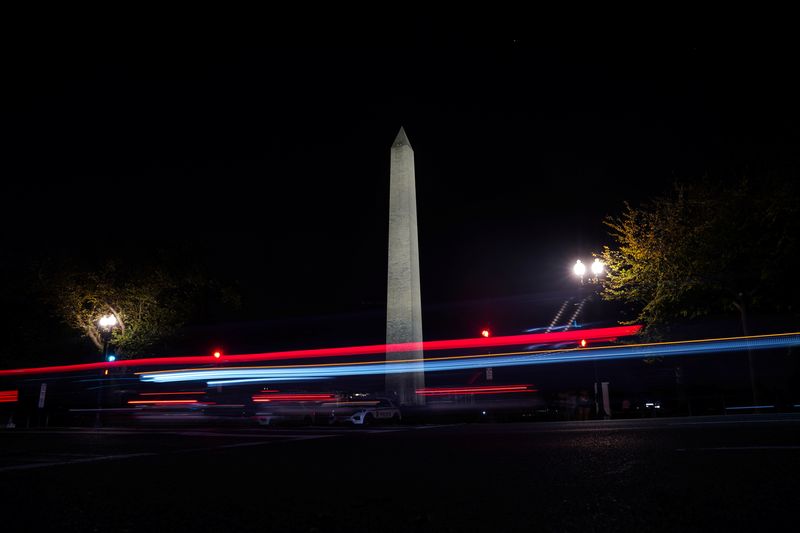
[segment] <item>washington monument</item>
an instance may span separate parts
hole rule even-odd
[[[402,126],[391,148],[388,259],[387,322],[386,343],[421,343],[423,338],[421,314],[421,304],[414,161],[414,153]],[[424,397],[416,394],[415,390],[424,387],[424,371],[400,374],[386,374],[386,391],[393,396],[403,405],[424,404]],[[401,359],[424,360],[421,344],[419,349],[408,352],[386,352],[386,362]]]

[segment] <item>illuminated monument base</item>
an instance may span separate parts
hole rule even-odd
[[[390,189],[387,302],[387,325],[386,344],[421,342],[423,338],[421,314],[421,304],[415,182],[414,153],[402,127],[391,148]],[[424,397],[416,394],[416,390],[425,387],[424,372],[386,374],[386,392],[402,405],[424,405]],[[423,360],[423,350],[410,352],[387,352],[385,360]]]

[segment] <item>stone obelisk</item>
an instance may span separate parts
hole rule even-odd
[[[386,360],[423,360],[421,304],[415,180],[414,153],[402,126],[391,148],[390,179],[390,206],[389,215],[387,315],[387,344],[404,343],[420,343],[419,348],[406,352],[386,352]],[[403,405],[422,405],[425,397],[416,394],[415,390],[424,387],[424,371],[386,375],[386,391]]]

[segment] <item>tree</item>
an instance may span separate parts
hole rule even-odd
[[[117,318],[118,324],[111,341],[119,355],[131,357],[173,333],[184,323],[190,313],[189,302],[195,289],[192,279],[181,282],[161,270],[144,271],[133,276],[122,274],[113,262],[108,262],[102,270],[93,272],[63,271],[50,279],[50,290],[47,295],[57,314],[70,326],[82,332],[100,350],[104,349],[98,324],[98,317],[111,313]]]
[[[223,284],[208,278],[193,260],[181,255],[184,250],[152,251],[144,252],[138,248],[135,253],[102,260],[87,261],[83,256],[46,262],[39,270],[40,295],[45,304],[67,325],[81,332],[101,352],[104,346],[97,320],[103,315],[112,314],[117,318],[118,326],[114,329],[111,343],[118,358],[131,358],[146,355],[146,351],[172,336],[188,321],[198,315],[210,298],[220,297],[227,304],[237,305],[237,295]]]
[[[601,294],[606,299],[632,304],[639,312],[635,319],[652,329],[671,320],[737,310],[746,329],[746,309],[753,308],[768,311],[797,312],[797,289],[790,269],[796,267],[791,262],[797,254],[798,222],[798,193],[791,183],[764,180],[756,184],[744,178],[729,186],[708,180],[693,184],[677,184],[671,194],[657,198],[639,207],[626,204],[622,215],[606,218],[605,223],[615,244],[604,248],[602,255],[608,271]]]

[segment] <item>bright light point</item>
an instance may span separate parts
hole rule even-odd
[[[573,268],[574,274],[580,277],[584,276],[586,269],[585,265],[579,260],[577,260]]]
[[[116,356],[112,354],[108,356],[107,359],[108,362],[114,362],[116,360]]]
[[[113,315],[105,315],[99,319],[99,325],[102,327],[113,327],[117,325],[117,318]]]
[[[213,357],[219,359],[221,356],[222,355],[220,351],[216,351],[213,353]]]
[[[482,411],[482,415],[486,415],[486,411]]]
[[[583,348],[586,347],[587,343],[588,342],[584,339],[583,338],[580,342],[580,346]]]
[[[600,258],[595,258],[595,259],[591,266],[592,273],[595,275],[599,275],[603,273],[604,269],[604,264],[598,259]]]
[[[488,329],[484,329],[481,331],[481,335],[486,338],[488,338],[490,335],[490,333]]]

